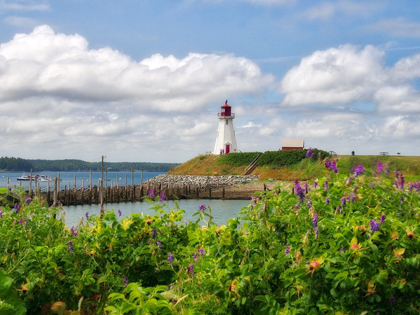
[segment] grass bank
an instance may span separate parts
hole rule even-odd
[[[341,155],[337,157],[337,164],[340,173],[347,175],[351,173],[355,166],[362,164],[366,170],[368,175],[373,175],[376,170],[376,166],[380,160],[385,165],[391,170],[397,170],[403,173],[406,177],[406,179],[412,181],[420,179],[420,156],[374,156],[370,155],[362,156]],[[291,165],[285,166],[280,166],[277,164],[258,166],[251,174],[259,175],[261,180],[267,180],[271,178],[275,180],[312,179],[323,177],[331,173],[324,167],[324,159],[319,160],[318,158],[308,159],[306,158]],[[169,173],[177,175],[204,175],[208,176],[227,175],[240,175],[244,174],[247,167],[252,156],[239,165],[226,162],[223,156],[213,155],[200,155],[172,169]]]

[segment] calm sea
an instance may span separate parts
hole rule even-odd
[[[86,189],[89,184],[90,172],[33,172],[33,175],[45,175],[53,178],[58,176],[60,173],[60,189],[63,190],[67,186],[74,188],[74,178],[76,175],[76,184],[77,188],[81,188],[83,182]],[[118,185],[122,186],[125,185],[125,176],[127,176],[127,185],[131,185],[132,181],[131,172],[112,172],[108,171],[106,175],[104,173],[104,185],[110,186],[113,185],[115,186],[118,180]],[[23,175],[22,173],[12,172],[0,173],[0,187],[7,187],[7,181],[9,177],[9,182],[11,189],[14,185],[18,186],[21,185],[28,189],[29,187],[29,181],[18,181],[17,178]],[[167,174],[164,172],[143,172],[143,182],[151,178],[163,174]],[[92,172],[92,180],[93,186],[98,185],[98,182],[101,177],[101,172]],[[134,172],[133,177],[135,186],[141,184],[141,172]],[[46,189],[48,181],[38,181],[41,190]],[[53,187],[53,182],[50,182],[51,190]],[[25,175],[29,175],[29,173],[25,173]],[[32,183],[32,187],[34,187],[34,183]]]
[[[198,199],[196,200],[192,199],[173,201],[167,201],[161,204],[165,210],[175,209],[177,203],[179,208],[185,210],[184,219],[187,221],[196,219],[193,215],[198,209],[201,204],[211,207],[211,213],[214,219],[213,220],[217,225],[226,224],[230,218],[235,218],[243,207],[249,206],[251,201],[243,200],[234,200]],[[122,217],[129,215],[131,213],[141,213],[151,215],[156,214],[155,210],[149,209],[153,206],[147,202],[136,202],[132,203],[111,203],[104,205],[104,209],[114,211],[118,216],[118,210],[122,210]],[[65,211],[66,224],[68,227],[75,226],[79,223],[80,218],[85,217],[86,211],[91,215],[93,214],[100,215],[100,205],[84,205],[82,206],[68,206],[62,207]]]

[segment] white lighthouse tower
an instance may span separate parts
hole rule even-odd
[[[221,106],[221,112],[217,114],[219,122],[217,133],[216,141],[213,154],[227,154],[231,152],[238,152],[234,128],[233,127],[233,119],[235,118],[235,114],[231,112],[231,106],[227,103],[228,101],[226,100],[225,104]]]

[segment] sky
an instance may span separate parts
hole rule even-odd
[[[0,0],[0,156],[19,157],[27,159],[80,159],[97,163],[103,154],[108,162],[183,162],[214,149],[218,124],[217,114],[226,99],[235,114],[234,125],[238,147],[241,152],[280,150],[282,139],[304,139],[306,148],[316,148],[341,154],[374,155],[387,151],[391,155],[420,155],[420,2],[413,0],[330,1],[290,0],[125,0],[121,1],[95,0]]]

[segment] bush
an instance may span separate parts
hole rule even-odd
[[[258,161],[258,166],[262,166],[267,165],[274,167],[290,166],[298,163],[307,157],[308,148],[304,150],[278,151],[267,151],[262,154]],[[325,151],[320,150],[316,149],[312,149],[309,158],[314,159],[318,159],[318,155],[320,152],[322,160],[330,155]]]
[[[253,162],[253,160],[262,152],[240,152],[238,153],[234,152],[236,153],[231,153],[221,156],[220,157],[217,162],[218,165],[226,164],[234,166],[237,166],[248,165]]]

